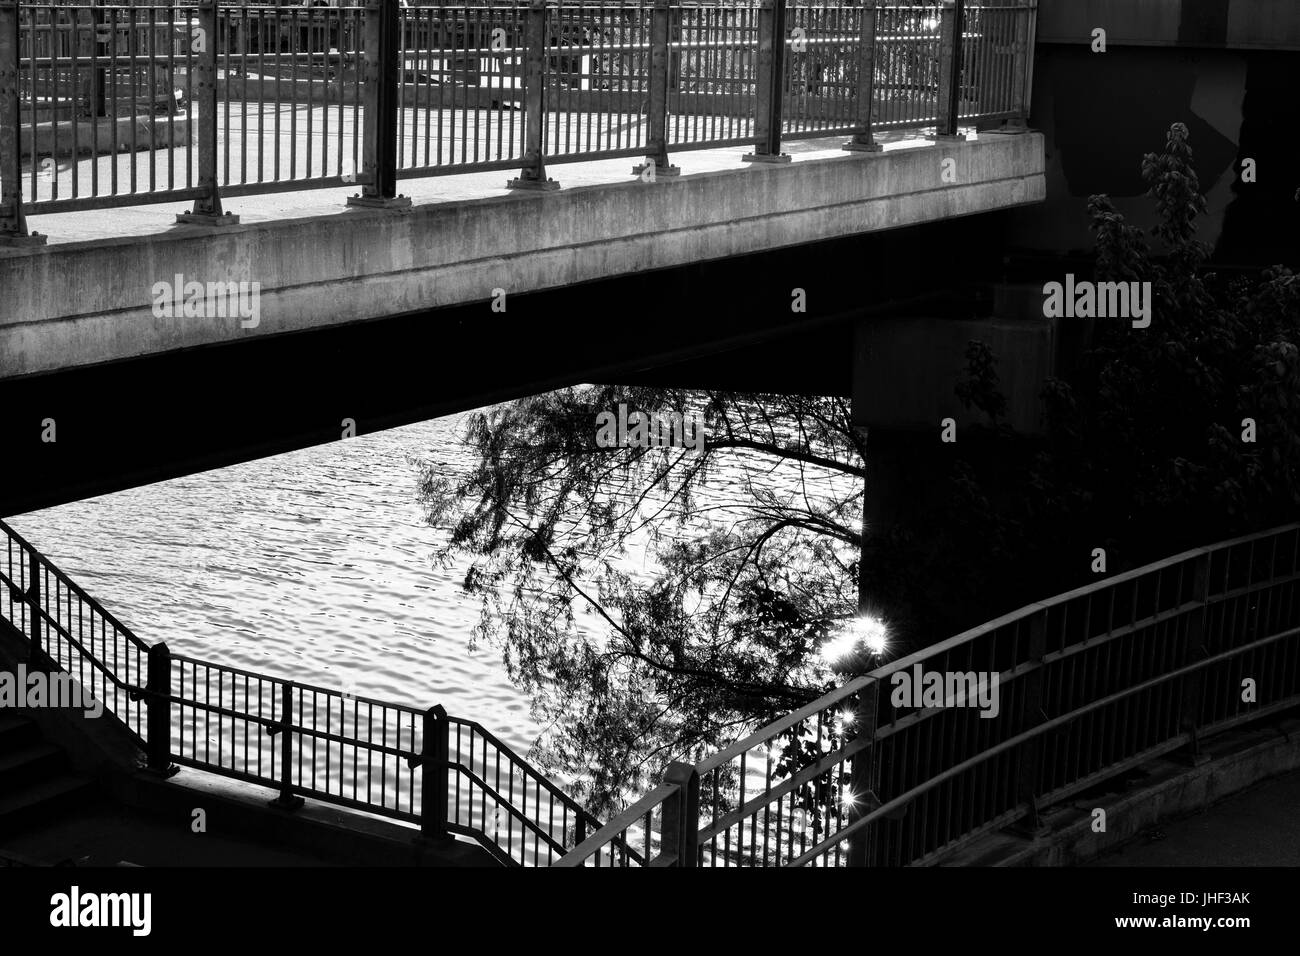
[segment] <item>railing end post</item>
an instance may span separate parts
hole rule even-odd
[[[171,762],[170,744],[171,740],[171,654],[165,642],[158,642],[149,648],[147,658],[146,690],[147,736],[147,769],[150,773],[169,778],[179,772],[179,767]]]
[[[448,824],[450,769],[450,724],[445,706],[439,704],[426,709],[423,719],[423,742],[421,758],[421,839],[442,842],[451,839]]]
[[[281,791],[278,797],[268,802],[271,807],[287,811],[293,811],[303,806],[305,802],[303,798],[294,794],[291,776],[293,725],[292,715],[293,711],[293,682],[286,681],[282,683],[281,702],[281,718],[278,733],[282,734],[281,743]]]
[[[665,783],[675,785],[678,789],[675,798],[665,801],[661,826],[661,852],[676,852],[676,867],[697,867],[699,860],[698,838],[699,824],[699,775],[696,767],[675,760],[669,765],[664,778]]]

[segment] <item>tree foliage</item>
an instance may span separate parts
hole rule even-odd
[[[1149,239],[1100,195],[1089,202],[1100,280],[1153,283],[1154,317],[1148,329],[1102,320],[1074,375],[1046,383],[1047,436],[1030,441],[1007,427],[994,353],[973,342],[957,397],[987,420],[986,439],[954,445],[940,502],[917,523],[872,528],[863,549],[862,521],[867,438],[853,428],[846,399],[606,386],[568,389],[495,407],[472,416],[466,434],[477,463],[467,475],[425,466],[420,491],[430,522],[449,531],[440,561],[468,560],[463,587],[482,601],[477,638],[493,641],[544,729],[532,757],[560,777],[599,815],[614,812],[677,759],[692,761],[827,691],[837,679],[818,653],[857,608],[859,582],[888,618],[920,641],[936,639],[1085,580],[1091,548],[1106,547],[1112,572],[1199,544],[1297,518],[1300,513],[1300,283],[1286,267],[1226,280],[1205,270],[1207,247],[1195,236],[1205,205],[1193,171],[1187,129],[1177,124],[1163,152],[1145,157],[1142,168],[1160,219]],[[631,409],[694,409],[704,417],[704,450],[597,446],[596,415],[622,404]],[[791,739],[785,773],[804,760]],[[1244,418],[1256,422],[1256,442],[1243,442]]]

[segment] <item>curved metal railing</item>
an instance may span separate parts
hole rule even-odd
[[[569,854],[559,865],[588,865],[605,845],[658,814],[662,823],[654,845],[681,851],[659,860],[644,846],[652,866],[917,865],[931,862],[991,830],[1020,822],[1036,828],[1042,809],[1160,755],[1183,748],[1197,749],[1207,736],[1300,704],[1300,523],[1183,553],[1034,604],[870,672],[690,768],[676,766],[664,785]],[[936,675],[943,689],[930,698],[912,696],[912,686],[936,686],[927,675]]]

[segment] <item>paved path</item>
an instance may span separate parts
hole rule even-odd
[[[1128,844],[1099,858],[1087,866],[1300,866],[1300,770],[1264,782],[1215,804],[1202,813],[1164,824],[1152,829]]]

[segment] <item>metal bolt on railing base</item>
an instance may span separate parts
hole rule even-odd
[[[784,153],[774,154],[768,154],[753,153],[742,156],[742,162],[777,164],[791,163],[792,159],[791,155]]]
[[[653,168],[655,177],[661,177],[670,178],[680,176],[681,171],[679,166],[674,165],[660,165],[656,163],[645,162],[634,166],[632,170],[632,175],[640,177],[647,168]]]
[[[411,208],[412,202],[410,198],[403,195],[398,195],[393,197],[371,196],[360,194],[355,194],[346,200],[346,205],[367,208],[390,209],[402,209]]]
[[[176,224],[190,224],[217,227],[224,227],[238,225],[240,221],[239,215],[228,213],[220,213],[216,214],[190,211],[176,215]]]
[[[968,135],[961,133],[952,134],[942,133],[929,133],[924,138],[930,142],[939,143],[963,143],[968,141]]]

